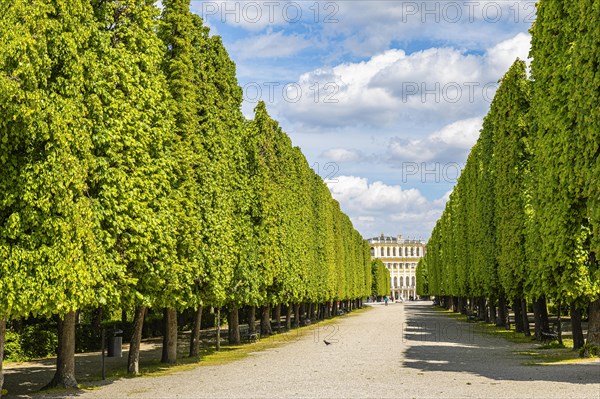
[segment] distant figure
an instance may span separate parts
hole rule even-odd
[[[385,302],[385,306],[389,305],[388,304],[388,298],[389,297],[385,296],[384,301]]]

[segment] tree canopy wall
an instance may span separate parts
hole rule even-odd
[[[209,305],[218,309],[306,302],[320,303],[365,297],[371,293],[372,274],[367,245],[300,151],[267,112],[264,102],[257,105],[253,120],[245,120],[241,112],[242,91],[237,82],[236,69],[218,36],[212,36],[200,18],[190,12],[189,0],[164,0],[160,11],[151,1],[32,1],[0,2],[0,34],[4,40],[0,53],[0,223],[0,323],[17,317],[60,315],[61,348],[54,385],[75,386],[74,354],[75,312],[101,308],[134,310],[134,337],[130,351],[129,372],[138,372],[140,335],[147,307],[165,312],[166,327],[163,361],[175,362],[177,337],[175,311]]]
[[[538,4],[537,19],[532,28],[531,81],[527,79],[525,62],[517,60],[503,78],[483,125],[478,142],[472,149],[464,169],[445,209],[430,238],[423,268],[427,273],[430,295],[485,296],[492,305],[495,299],[511,299],[517,313],[523,298],[545,305],[544,298],[548,297],[557,303],[569,305],[574,315],[587,307],[589,315],[588,343],[600,344],[600,272],[597,259],[598,241],[598,182],[600,145],[598,141],[598,100],[600,89],[598,74],[598,35],[597,23],[600,19],[600,6],[594,1],[582,0],[567,4],[549,0],[541,0]],[[467,248],[462,246],[463,238],[467,240]]]

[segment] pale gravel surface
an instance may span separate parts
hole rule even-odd
[[[227,364],[199,367],[193,370],[162,376],[113,381],[100,389],[77,394],[81,398],[332,398],[567,398],[573,397],[591,399],[600,397],[600,362],[546,366],[523,366],[530,358],[513,352],[530,349],[531,344],[514,344],[499,338],[471,333],[472,325],[450,318],[432,310],[430,302],[412,302],[385,306],[373,306],[372,310],[360,314],[343,317],[334,327],[304,335],[293,342]],[[325,337],[335,343],[327,346],[321,341]]]

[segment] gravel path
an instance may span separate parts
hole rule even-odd
[[[226,364],[199,367],[192,370],[163,376],[117,380],[97,390],[76,394],[83,398],[287,398],[295,397],[336,398],[455,398],[459,397],[480,398],[600,398],[600,362],[596,361],[585,363],[544,366],[524,366],[531,358],[513,353],[531,348],[531,344],[514,344],[499,338],[472,333],[472,324],[457,321],[432,310],[429,302],[412,302],[385,306],[374,305],[372,310],[343,318],[335,325],[315,330],[288,344],[253,354],[249,357]],[[332,341],[331,345],[324,345],[323,338]]]

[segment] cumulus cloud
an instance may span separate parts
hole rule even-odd
[[[314,96],[293,97],[293,101],[282,101],[280,106],[290,120],[303,124],[327,127],[336,126],[366,126],[380,128],[390,126],[400,121],[418,123],[429,120],[434,116],[437,120],[447,123],[485,113],[495,92],[497,82],[516,58],[527,59],[530,36],[520,32],[511,39],[501,42],[479,55],[451,47],[431,48],[409,54],[399,49],[387,50],[362,62],[340,64],[331,68],[321,68],[301,75],[296,86],[288,88],[296,92],[309,93],[318,87],[322,95],[315,101]]]
[[[400,137],[392,137],[390,140],[387,159],[393,163],[406,162],[442,162],[459,161],[465,159],[470,149],[476,142],[484,119],[480,117],[476,117],[457,121],[447,125],[423,138],[417,138],[407,139]]]
[[[404,189],[398,185],[389,185],[379,181],[369,182],[367,178],[355,176],[341,176],[326,182],[334,198],[339,201],[343,211],[349,215],[355,226],[365,237],[378,235],[383,231],[390,234],[400,233],[418,237],[427,238],[440,215],[446,203],[449,194],[429,202],[416,188]]]

